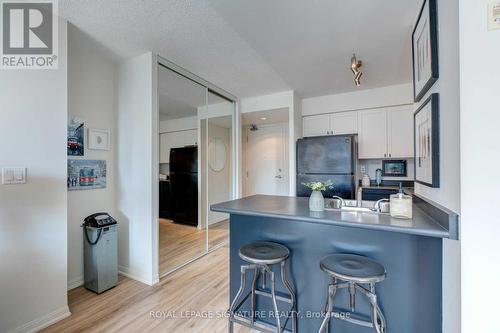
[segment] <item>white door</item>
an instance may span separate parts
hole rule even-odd
[[[387,112],[385,108],[372,110],[360,111],[358,117],[359,119],[358,134],[359,159],[382,158],[387,158]]]
[[[414,139],[413,132],[413,110],[412,105],[407,105],[403,106],[398,106],[387,108],[388,128],[388,157],[393,158],[406,158],[413,157],[414,153],[414,148],[413,143]]]
[[[318,136],[322,136],[330,134],[330,114],[323,114],[325,115],[320,115],[308,116],[303,118],[303,136],[306,137]]]
[[[257,131],[253,131],[247,130],[247,138],[245,159],[246,169],[246,177],[245,196],[257,194],[280,195],[288,195],[288,172],[287,168],[288,164],[287,149],[287,130],[285,125],[263,125],[259,126]]]
[[[335,113],[331,114],[330,119],[330,124],[331,130],[334,135],[357,134],[358,132],[358,111],[351,111],[349,112],[345,112]]]

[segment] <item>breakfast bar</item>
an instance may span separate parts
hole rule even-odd
[[[389,214],[337,209],[314,212],[309,211],[308,198],[256,195],[250,197],[213,205],[211,210],[230,214],[230,298],[234,298],[240,286],[240,266],[245,264],[238,254],[243,245],[257,241],[272,241],[286,246],[291,252],[286,265],[287,277],[295,287],[297,310],[298,332],[317,332],[323,319],[322,314],[327,297],[328,277],[320,270],[319,262],[327,255],[338,253],[362,255],[383,265],[386,270],[386,279],[377,285],[378,302],[387,319],[387,332],[419,333],[424,332],[442,332],[442,268],[443,259],[442,242],[443,238],[458,239],[458,217],[452,212],[436,204],[415,196],[413,202],[413,218],[408,220],[392,218]],[[374,332],[372,328],[359,326],[342,319],[331,319],[330,331],[348,333]],[[273,319],[266,316],[262,309],[269,310],[273,309],[271,300],[264,297],[256,297],[262,321],[272,323]],[[343,290],[335,296],[335,307],[345,309],[345,313],[349,313],[349,294]],[[370,313],[369,303],[362,297],[357,297],[355,312],[363,315]],[[276,284],[277,291],[285,293],[287,289],[278,278]],[[249,304],[241,308],[248,311]],[[291,329],[289,321],[286,328]],[[286,308],[282,303],[278,306]],[[252,280],[250,275],[247,280]]]

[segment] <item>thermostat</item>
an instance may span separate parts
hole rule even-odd
[[[488,30],[495,30],[500,29],[500,2],[496,2],[498,3],[490,3],[488,7]]]

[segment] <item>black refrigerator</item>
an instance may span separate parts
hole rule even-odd
[[[356,181],[357,156],[356,137],[349,135],[344,135],[340,136],[329,136],[302,138],[297,141],[297,175],[296,179],[297,189],[297,196],[305,197],[311,195],[311,190],[301,184],[316,181],[324,182],[328,180],[333,181],[333,190],[329,189],[323,193],[325,197],[339,196],[345,199],[355,199]]]
[[[189,146],[180,148],[172,148],[170,151],[169,164],[169,168],[171,207],[171,219],[176,223],[195,226],[198,226],[198,153],[197,146]]]

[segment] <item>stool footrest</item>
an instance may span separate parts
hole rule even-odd
[[[267,297],[272,298],[272,296],[271,292],[257,288],[254,292],[258,295]],[[285,302],[291,304],[292,304],[292,302],[291,298],[283,296],[277,295],[276,294],[276,299],[279,301]]]
[[[257,330],[261,332],[270,333],[276,333],[276,326],[259,320],[254,320],[252,325],[252,321],[248,318],[244,316],[234,314],[228,319],[231,321],[238,324]],[[292,333],[292,331],[284,327],[287,325],[288,317],[281,331],[281,332],[286,333]]]
[[[369,318],[365,317],[346,311],[341,311],[341,309],[333,309],[331,313],[332,313],[332,318],[345,321],[362,326],[372,328],[374,328],[372,321]],[[349,312],[350,316],[348,317],[342,314],[348,313]]]

